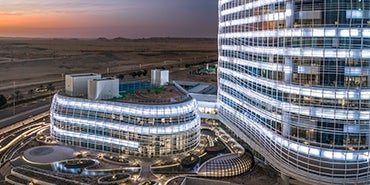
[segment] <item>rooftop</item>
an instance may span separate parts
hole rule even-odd
[[[182,92],[176,87],[173,85],[167,85],[163,86],[151,86],[144,88],[134,89],[125,91],[120,93],[121,97],[119,98],[115,98],[114,101],[124,102],[145,103],[151,104],[172,103],[177,103],[183,101],[184,101],[190,98],[191,97]]]
[[[74,157],[74,150],[68,147],[56,145],[48,145],[44,146],[39,146],[28,149],[23,153],[23,156],[29,161],[36,163],[51,163],[57,161],[65,160]]]
[[[202,94],[194,93],[190,93],[191,96],[198,101],[207,102],[216,103],[217,101],[217,95],[211,94]]]
[[[103,81],[116,80],[116,78],[106,77],[106,78],[92,79],[94,81]]]
[[[216,95],[217,93],[217,87],[211,84],[207,83],[199,82],[181,81],[176,81],[177,85],[178,84],[188,92],[190,93],[203,94],[207,94]]]
[[[96,76],[100,74],[94,73],[81,73],[79,74],[67,74],[66,76],[76,77],[91,76]]]
[[[151,104],[169,104],[182,102],[193,98],[179,86],[172,83],[164,86],[154,86],[147,82],[143,81],[133,81],[135,82],[121,83],[119,89],[120,97],[115,98],[111,99],[103,99],[101,100],[120,102],[128,103]],[[58,93],[64,96],[71,96],[63,91]],[[83,96],[73,96],[80,98],[88,98]],[[96,80],[102,80],[101,78]]]

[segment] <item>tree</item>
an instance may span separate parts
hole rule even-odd
[[[55,89],[54,85],[52,84],[54,83],[49,83],[46,88],[48,91],[54,91]]]
[[[7,103],[7,101],[4,95],[0,94],[0,107],[1,107]]]
[[[136,72],[132,72],[131,74],[133,78],[135,78],[137,74]]]
[[[143,72],[141,71],[139,71],[135,73],[138,75],[136,76],[140,77],[141,76]]]
[[[117,78],[121,80],[124,79],[124,75],[123,74],[119,74],[118,73]]]
[[[28,92],[28,93],[32,98],[35,92],[35,90],[34,89],[30,89]]]

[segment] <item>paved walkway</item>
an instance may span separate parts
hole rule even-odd
[[[141,171],[140,169],[139,179],[142,180],[147,180],[152,181],[158,178],[152,173],[151,168],[152,163],[150,162],[143,162],[141,165]]]

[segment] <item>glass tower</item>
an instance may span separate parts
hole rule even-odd
[[[280,172],[284,178],[289,177],[314,184],[370,183],[370,168],[369,164],[370,152],[370,87],[370,0],[219,0],[219,66],[218,70],[219,85],[218,98],[220,119],[244,140],[270,164]]]

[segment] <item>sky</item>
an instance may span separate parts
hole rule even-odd
[[[121,37],[132,38],[155,37],[217,37],[217,0],[0,0],[0,37],[25,37],[54,38],[58,37],[79,38],[88,38],[105,37],[110,38]]]

